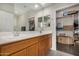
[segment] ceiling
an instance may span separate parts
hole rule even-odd
[[[18,3],[14,4],[15,8],[14,9],[16,14],[20,14],[30,12],[37,11],[43,8],[45,8],[53,4],[54,6],[54,3],[44,3],[46,4],[38,3]],[[38,5],[38,8],[35,8],[35,5]]]
[[[0,3],[0,10],[2,10],[3,12],[3,10],[8,12],[18,14],[18,15],[25,14],[29,14],[33,12],[33,13],[38,11],[49,6],[53,6],[55,9],[55,7],[58,8],[59,6],[68,5],[67,3],[61,4],[63,3]],[[35,5],[38,5],[38,8],[35,8]]]
[[[3,10],[8,12],[13,13],[20,15],[25,13],[29,13],[38,11],[51,5],[55,5],[55,3],[0,3],[0,10]],[[38,5],[38,8],[35,8],[35,5]]]

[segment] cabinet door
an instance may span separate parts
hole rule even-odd
[[[51,36],[46,35],[48,36],[45,37],[43,38],[42,39],[39,43],[39,55],[43,56],[48,54],[48,51],[51,47],[51,41],[52,43],[51,39],[52,41]]]
[[[50,50],[50,43],[49,45],[50,42],[48,38],[44,40],[44,54],[47,55],[48,53],[49,48]]]
[[[10,55],[13,56],[26,56],[26,49],[25,49],[23,50],[22,50],[18,52],[15,52],[17,53]]]
[[[39,42],[39,56],[44,56],[45,54],[45,45],[44,40],[43,40]]]
[[[38,43],[37,43],[33,45],[26,48],[28,49],[26,49],[27,51],[26,50],[27,55],[28,56],[38,56]]]
[[[48,38],[47,43],[48,41],[48,47],[49,49],[52,48],[52,35],[49,35]]]

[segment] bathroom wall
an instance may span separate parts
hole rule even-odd
[[[14,15],[11,13],[9,13],[5,11],[0,10],[0,32],[5,32],[10,31],[8,32],[13,31],[14,21]]]
[[[9,4],[7,3],[0,3],[0,31],[6,32],[9,31],[7,32],[13,31],[13,28],[15,24],[16,26],[16,21],[14,17],[14,3]]]
[[[0,3],[0,10],[2,10],[10,13],[14,13],[14,3]]]

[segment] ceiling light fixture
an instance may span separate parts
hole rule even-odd
[[[37,8],[40,6],[37,4],[35,4],[34,7]]]

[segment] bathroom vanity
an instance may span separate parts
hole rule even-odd
[[[29,34],[24,36],[21,35],[22,37],[19,36],[19,38],[15,37],[15,38],[8,39],[10,38],[5,38],[1,41],[0,42],[0,56],[40,56],[47,55],[49,50],[52,46],[52,39],[51,32],[47,33],[40,33],[42,34],[38,33],[34,34],[33,32],[33,34]]]

